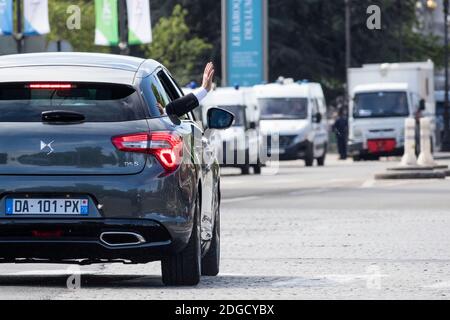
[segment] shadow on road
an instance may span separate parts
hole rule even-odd
[[[331,284],[324,279],[317,279],[281,276],[280,277],[250,276],[243,276],[226,275],[215,277],[203,277],[201,283],[195,288],[200,289],[210,288],[251,289],[270,287],[275,289],[278,287],[282,288],[309,287],[326,286]],[[164,288],[169,290],[172,288],[166,288],[163,284],[160,276],[154,275],[150,276],[138,275],[104,275],[86,274],[81,276],[81,287],[85,289],[107,289],[111,288],[134,289],[159,289]],[[11,287],[27,287],[31,286],[35,287],[54,288],[66,288],[67,280],[70,275],[9,275],[7,276],[0,276],[0,286]],[[186,289],[192,289],[192,287],[186,287]],[[178,286],[177,290],[181,289]]]

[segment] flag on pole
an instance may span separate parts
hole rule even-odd
[[[113,46],[119,44],[118,12],[118,0],[95,0],[96,25],[95,36],[95,44],[105,46]]]
[[[50,28],[48,12],[48,0],[24,0],[24,16],[25,24],[24,33],[26,36],[41,35],[47,34],[50,32]]]
[[[150,10],[150,0],[127,0],[128,21],[129,33],[129,44],[132,45],[146,44],[152,42],[152,32]]]
[[[0,0],[0,35],[11,35],[13,31],[13,5],[12,0]]]

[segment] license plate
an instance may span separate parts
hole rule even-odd
[[[386,152],[390,152],[396,149],[396,140],[394,139],[374,139],[372,140],[368,140],[368,147],[369,153]]]
[[[88,215],[88,199],[6,199],[6,214],[9,215]]]

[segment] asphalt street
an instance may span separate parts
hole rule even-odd
[[[0,265],[0,299],[11,299],[235,299],[450,299],[450,180],[402,181],[375,181],[372,176],[396,164],[395,160],[376,162],[341,162],[332,157],[325,168],[305,168],[301,161],[284,162],[278,167],[265,168],[262,176],[240,176],[238,170],[228,169],[222,171],[222,268],[219,277],[204,278],[197,288],[164,288],[160,278],[160,264],[136,265],[100,265],[77,268],[64,265]],[[80,279],[81,288],[67,288],[67,280]]]

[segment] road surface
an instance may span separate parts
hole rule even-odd
[[[223,196],[222,215],[222,273],[216,278],[204,278],[199,286],[194,288],[165,288],[161,283],[159,262],[143,265],[99,265],[82,267],[78,270],[66,265],[0,265],[0,299],[221,299],[450,299],[450,180],[409,181],[373,181],[373,175],[397,163],[392,161],[354,163],[350,161],[340,162],[331,158],[325,168],[305,168],[301,161],[283,162],[275,176],[273,168],[266,168],[261,176],[240,176],[238,171],[231,169],[223,170],[222,187]],[[80,272],[81,288],[67,288],[68,276]]]

